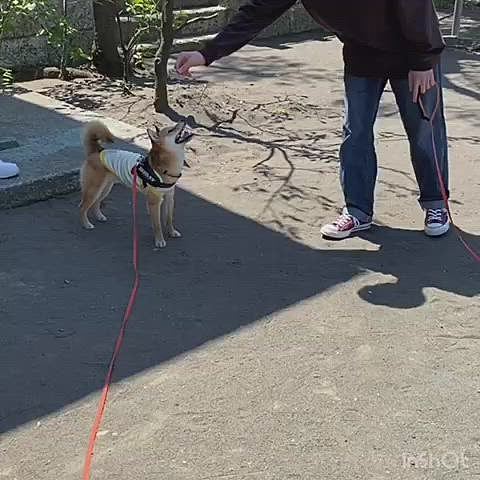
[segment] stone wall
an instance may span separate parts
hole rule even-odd
[[[47,44],[47,37],[35,35],[32,28],[26,27],[17,29],[15,33],[1,42],[0,47],[0,65],[4,67],[16,69],[26,69],[40,67],[50,65],[55,65],[58,61],[58,52]],[[74,40],[75,44],[81,47],[87,52],[91,50],[94,38],[94,31],[93,0],[67,0],[67,13],[74,27],[79,31]]]
[[[298,1],[295,5],[284,14],[275,22],[270,26],[263,30],[258,36],[258,39],[275,37],[290,34],[301,33],[320,29],[319,25],[313,19],[305,10],[302,4]],[[229,0],[225,2],[230,10],[232,16],[244,2],[245,4],[245,0]]]

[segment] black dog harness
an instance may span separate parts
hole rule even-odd
[[[176,182],[170,183],[165,183],[162,179],[151,166],[150,164],[148,155],[142,157],[138,162],[134,168],[136,171],[138,176],[141,180],[143,184],[143,188],[150,186],[154,188],[163,189],[169,189],[175,186]],[[170,175],[167,171],[163,172],[170,177],[175,178],[178,180],[182,175]]]

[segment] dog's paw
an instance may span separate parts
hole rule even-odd
[[[182,235],[178,230],[174,229],[173,228],[170,232],[169,230],[169,236],[172,238],[181,238],[182,236]]]
[[[166,247],[166,241],[163,239],[155,239],[155,248],[158,249],[162,249]]]
[[[88,223],[83,224],[83,228],[87,230],[93,230],[95,227],[92,223],[88,222]]]
[[[99,213],[96,215],[96,219],[101,222],[107,222],[108,219],[107,218],[103,213]]]

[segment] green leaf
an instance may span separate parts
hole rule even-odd
[[[77,62],[86,61],[91,61],[92,57],[83,51],[83,49],[79,47],[71,49],[70,57],[73,61]]]

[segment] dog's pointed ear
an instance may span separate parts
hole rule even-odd
[[[149,128],[147,128],[147,133],[152,143],[158,143],[159,139],[157,133],[151,129]]]

